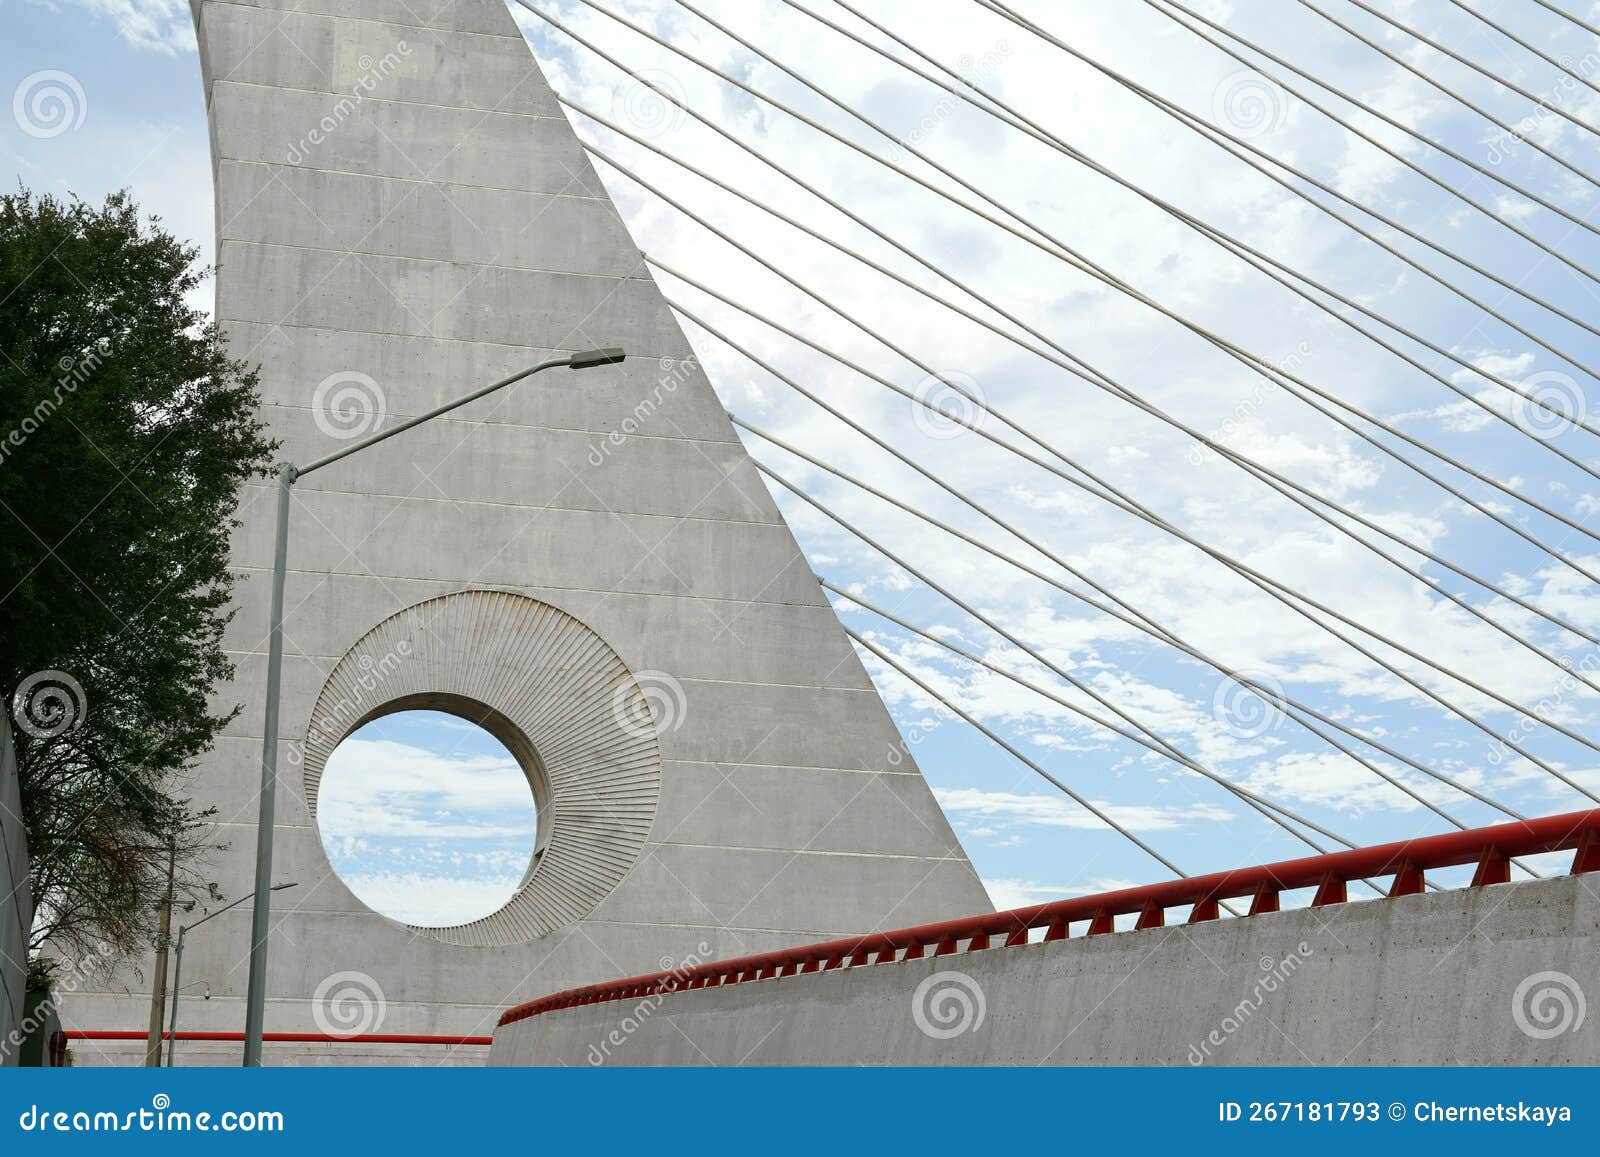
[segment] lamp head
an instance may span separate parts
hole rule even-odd
[[[574,369],[584,369],[620,363],[625,359],[625,351],[619,347],[609,347],[580,352],[571,356],[567,365]]]

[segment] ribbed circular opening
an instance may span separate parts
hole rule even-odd
[[[503,745],[526,776],[537,812],[534,856],[520,887],[509,901],[485,917],[450,925],[408,922],[420,932],[454,945],[495,946],[527,942],[582,918],[612,891],[630,869],[654,823],[662,762],[654,730],[638,723],[652,717],[650,705],[632,673],[601,637],[571,615],[549,604],[510,592],[473,590],[431,599],[400,611],[367,632],[333,667],[309,719],[305,741],[299,748],[308,808],[317,821],[323,778],[335,750],[357,729],[403,711],[442,711],[480,726]]]

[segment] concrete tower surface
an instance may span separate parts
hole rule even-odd
[[[289,460],[302,461],[559,352],[621,344],[631,355],[623,366],[549,373],[322,470],[295,487],[288,577],[276,877],[300,885],[275,897],[266,1030],[487,1035],[507,1004],[587,981],[988,909],[986,896],[501,0],[194,0],[217,183],[218,318],[235,355],[260,364],[265,416]],[[410,928],[370,912],[332,873],[316,828],[317,789],[326,756],[358,724],[387,712],[424,705],[484,722],[522,763],[541,808],[535,863],[519,895],[493,916],[454,928]],[[226,849],[206,871],[230,900],[251,887],[274,505],[271,485],[247,488],[233,555],[242,582],[227,642],[238,672],[217,703],[245,707],[197,772],[196,802],[219,807]],[[182,1028],[242,1027],[250,909],[241,905],[186,944],[185,987],[207,985],[211,999],[184,998]],[[69,1027],[120,1028],[143,1024],[147,982],[131,972],[104,992],[73,994],[63,1016]],[[268,1046],[266,1062],[396,1060],[397,1053],[356,1045]],[[228,1063],[238,1046],[184,1045],[185,1057]],[[80,1064],[113,1055],[80,1043]]]

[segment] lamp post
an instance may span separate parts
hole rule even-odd
[[[175,891],[176,835],[169,837],[167,849],[167,872],[166,891],[162,904],[153,981],[150,1020],[145,1063],[147,1067],[159,1067],[161,1059],[160,1042],[162,1003],[166,990],[166,979]]]
[[[175,945],[173,979],[165,1067],[173,1067],[176,1041],[176,1027],[179,997],[181,993],[181,968],[185,936],[187,932],[228,911],[254,896],[253,891],[208,914],[192,924],[180,926]],[[296,881],[273,886],[269,891],[280,891],[297,886]]]
[[[622,362],[626,356],[621,348],[602,348],[541,362],[302,466],[286,462],[278,467],[278,494],[263,743],[259,805],[255,892],[253,905],[243,1064],[247,1067],[260,1066],[264,1013],[276,788],[277,738],[281,684],[283,608],[290,496],[295,480],[402,432],[547,369],[562,367],[585,369]]]

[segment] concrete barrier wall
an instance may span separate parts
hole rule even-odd
[[[1600,875],[1494,886],[1329,907],[848,969],[550,1012],[507,1026],[496,1034],[491,1064],[586,1065],[1058,1064],[1079,1065],[1597,1064],[1600,1060],[1600,1014],[1587,1016],[1586,998],[1599,998]]]
[[[25,990],[28,935],[32,916],[32,903],[28,875],[28,856],[21,816],[21,806],[14,746],[8,721],[0,715],[0,889],[0,996],[0,1065],[15,1066],[18,1062],[19,1049],[11,1044],[13,1032],[21,1021]]]

